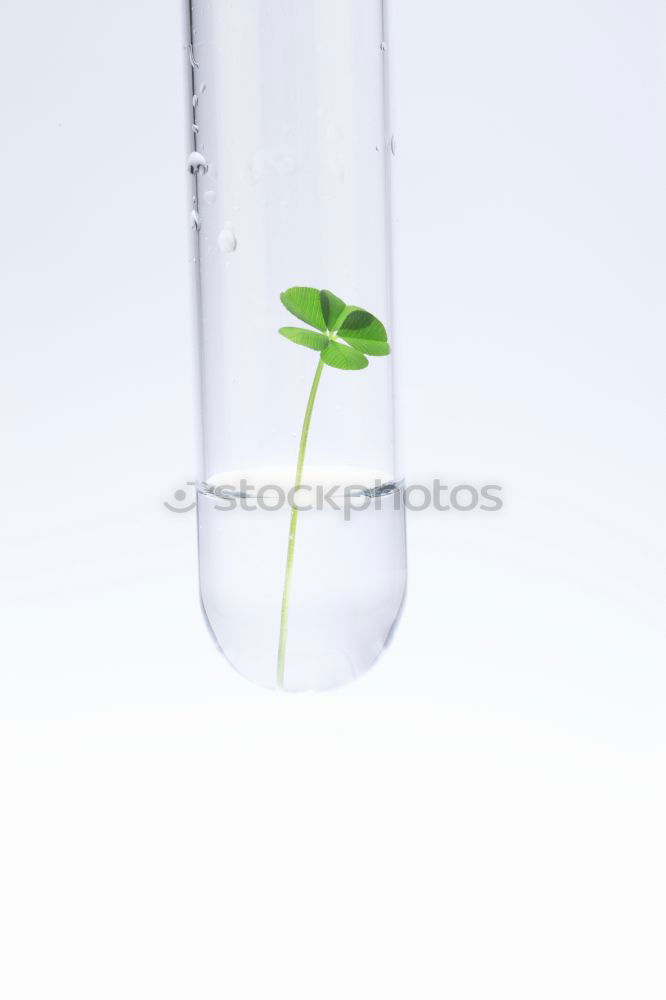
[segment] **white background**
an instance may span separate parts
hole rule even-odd
[[[196,474],[196,400],[190,312],[180,9],[176,0],[4,3],[2,9],[0,198],[2,666],[0,676],[0,992],[6,1000],[316,997],[568,1000],[665,998],[665,805],[664,452],[664,118],[666,25],[658,0],[472,0],[464,3],[394,2],[392,54],[395,76],[397,296],[402,430],[409,477],[504,485],[506,507],[500,514],[414,514],[410,522],[410,593],[402,625],[388,654],[364,680],[331,696],[288,698],[253,689],[226,667],[204,629],[197,598],[194,514],[171,515],[162,504]]]

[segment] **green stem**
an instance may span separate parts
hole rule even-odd
[[[279,648],[277,662],[277,685],[279,689],[284,689],[286,647],[287,639],[289,608],[293,573],[295,543],[299,510],[292,504],[285,575],[281,611]],[[319,384],[325,363],[320,359],[316,370],[307,405],[302,429],[297,463],[294,490],[294,502],[296,492],[302,483],[305,455],[312,414]]]

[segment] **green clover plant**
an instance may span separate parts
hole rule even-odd
[[[306,408],[299,448],[293,496],[302,484],[305,456],[313,409],[321,377],[325,366],[345,371],[358,371],[368,367],[368,357],[387,356],[390,352],[385,326],[367,310],[346,304],[330,291],[304,287],[294,287],[281,294],[281,301],[288,311],[311,328],[283,327],[278,332],[291,342],[318,352],[319,358]],[[289,607],[293,574],[298,508],[292,505],[285,576],[281,610],[280,633],[277,663],[277,684],[280,689],[284,686]]]

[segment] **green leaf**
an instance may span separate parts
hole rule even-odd
[[[337,318],[335,322],[331,328],[331,332],[336,332],[344,322],[344,321],[348,315],[356,310],[356,307],[352,306],[345,306],[344,308]]]
[[[357,337],[366,341],[387,341],[387,333],[383,324],[369,312],[359,309],[354,309],[345,316],[339,330],[339,335],[345,340],[349,341]]]
[[[323,290],[320,294],[321,304],[323,316],[328,330],[333,331],[337,329],[336,325],[347,308],[344,302],[328,290]]]
[[[390,354],[391,350],[389,344],[386,342],[375,340],[367,340],[355,337],[353,338],[350,337],[347,342],[355,349],[369,356],[386,356]]]
[[[288,327],[282,327],[278,332],[292,342],[299,345],[310,348],[317,351],[321,351],[325,349],[329,342],[328,337],[320,333],[305,329]]]
[[[331,341],[321,355],[322,362],[332,367],[343,370],[360,370],[366,368],[369,363],[363,354],[351,347]]]
[[[317,289],[305,287],[293,287],[282,293],[280,297],[285,308],[299,319],[321,331],[326,332],[326,324],[322,310],[321,293]]]

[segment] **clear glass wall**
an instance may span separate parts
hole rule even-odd
[[[404,592],[405,551],[399,468],[395,453],[393,371],[396,344],[391,315],[390,168],[393,147],[387,93],[390,42],[382,0],[198,0],[188,5],[189,69],[192,85],[192,213],[201,354],[203,460],[198,497],[202,602],[214,636],[234,667],[258,683],[295,690],[335,686],[366,670],[382,651],[398,616]],[[282,505],[279,501],[295,484],[303,487]],[[337,498],[338,512],[323,497]]]

